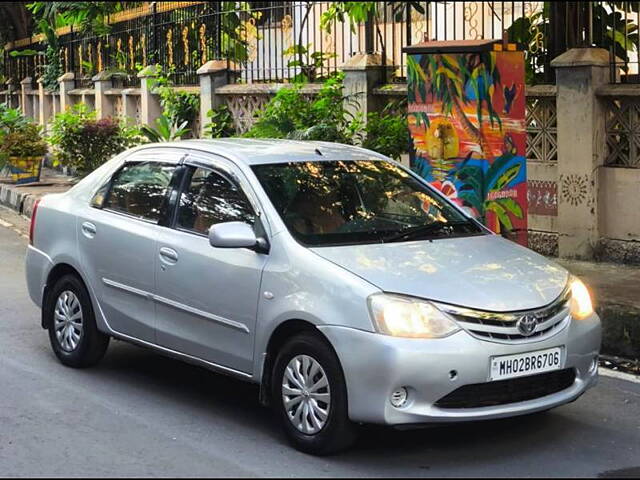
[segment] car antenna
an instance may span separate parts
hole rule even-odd
[[[323,156],[322,152],[317,148],[315,148],[315,153],[321,156]]]

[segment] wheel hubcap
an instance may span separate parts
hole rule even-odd
[[[65,291],[60,294],[57,300],[54,312],[54,327],[55,335],[60,346],[65,351],[70,352],[76,349],[79,343],[83,333],[83,322],[82,309],[79,301],[76,295],[70,291]]]
[[[326,374],[321,365],[314,359],[307,355],[299,355],[290,360],[285,370],[282,385],[282,394],[284,407],[289,419],[298,430],[306,434],[316,434],[323,428],[328,418],[331,398],[329,384]]]

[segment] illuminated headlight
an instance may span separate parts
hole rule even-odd
[[[570,281],[571,296],[570,307],[572,316],[577,319],[584,319],[593,313],[593,307],[590,295],[588,290],[584,283],[576,277],[572,277]]]
[[[451,335],[460,329],[454,321],[430,302],[410,297],[387,294],[374,294],[369,297],[369,306],[372,317],[379,332],[396,337],[423,338],[441,338]]]

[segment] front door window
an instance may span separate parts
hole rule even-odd
[[[178,219],[177,224],[180,229],[187,230],[206,235],[211,226],[218,223],[234,221],[241,221],[253,225],[255,218],[255,214],[243,191],[226,178],[216,172],[201,168],[197,168],[193,171],[189,185],[182,194],[179,202]]]

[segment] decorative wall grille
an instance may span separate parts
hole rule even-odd
[[[113,105],[114,116],[119,117],[123,116],[123,104],[122,97],[120,96],[116,96]]]
[[[141,120],[142,100],[140,95],[136,95],[136,104],[135,120],[136,124],[139,124]]]
[[[236,131],[240,134],[244,133],[251,128],[255,120],[255,114],[265,106],[271,97],[269,94],[248,94],[244,95],[230,95],[226,96],[227,105],[233,116]]]
[[[557,119],[556,100],[555,96],[527,96],[526,126],[527,134],[527,142],[526,151],[528,160],[544,162],[557,162]]]
[[[605,161],[606,165],[640,168],[640,98],[621,97],[623,99],[602,98],[605,106],[606,124],[606,145],[607,149]]]

